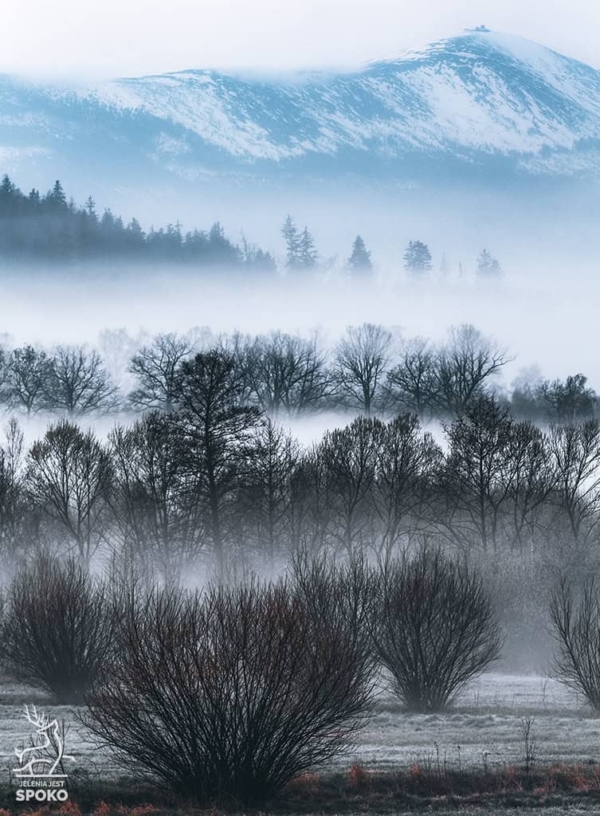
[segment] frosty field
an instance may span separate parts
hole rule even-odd
[[[600,764],[600,720],[571,692],[552,679],[539,676],[520,676],[487,674],[471,684],[451,710],[443,714],[418,715],[404,713],[392,694],[384,691],[378,699],[374,714],[368,725],[357,734],[355,749],[338,758],[331,770],[347,771],[355,762],[369,769],[405,769],[418,764],[425,768],[455,770],[482,770],[522,764],[524,760],[522,718],[533,717],[532,735],[535,740],[535,763],[542,767],[561,762],[575,764]],[[64,720],[67,728],[65,751],[75,758],[67,766],[67,771],[91,777],[108,779],[118,776],[121,769],[107,752],[98,750],[75,717],[75,709],[64,706],[50,706],[39,693],[4,682],[0,690],[0,764],[3,784],[8,782],[15,747],[27,742],[32,731],[23,716],[23,704],[34,703],[46,713]]]

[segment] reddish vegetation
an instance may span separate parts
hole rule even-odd
[[[370,775],[360,764],[356,763],[351,766],[348,777],[350,786],[354,788],[361,788],[366,786],[370,779]]]
[[[92,811],[90,816],[108,816],[112,813],[112,809],[110,805],[104,801],[100,801]]]
[[[600,765],[575,765],[559,764],[552,767],[529,769],[511,765],[500,769],[483,771],[458,771],[416,763],[404,770],[395,772],[370,770],[355,762],[345,775],[305,772],[288,783],[281,797],[275,797],[269,804],[269,811],[274,814],[336,812],[349,814],[358,812],[393,813],[400,805],[409,805],[417,811],[446,806],[458,807],[476,804],[483,808],[498,804],[559,805],[575,799],[600,800]],[[153,805],[147,802],[152,794],[147,791],[139,803],[130,805],[98,799],[93,805],[83,806],[72,800],[57,807],[46,806],[35,809],[0,809],[0,816],[188,816],[223,816],[226,811],[215,808],[200,809],[196,806]]]

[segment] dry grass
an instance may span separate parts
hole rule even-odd
[[[393,814],[456,810],[491,813],[506,812],[511,808],[524,809],[538,808],[552,814],[556,808],[573,812],[597,812],[600,805],[600,765],[576,765],[560,764],[528,771],[525,766],[509,765],[500,770],[460,772],[416,763],[401,771],[372,771],[355,762],[346,773],[321,774],[306,773],[291,781],[281,794],[271,800],[265,810],[244,809],[243,813],[266,814]],[[94,794],[72,790],[72,799],[59,806],[24,810],[14,807],[14,794],[4,793],[0,816],[161,816],[218,816],[243,812],[235,803],[227,809],[213,807],[203,809],[165,798],[164,794],[150,788],[138,791],[136,802],[124,779],[121,786],[107,783],[104,791],[96,790]]]

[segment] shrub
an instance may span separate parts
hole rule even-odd
[[[113,630],[113,616],[105,585],[91,577],[85,568],[72,559],[63,563],[45,557],[22,569],[15,576],[8,592],[3,630],[3,656],[7,671],[16,679],[50,692],[60,704],[77,704],[82,702],[111,646]]]
[[[338,562],[326,556],[312,557],[303,551],[298,551],[292,558],[290,574],[293,590],[308,606],[314,616],[327,618],[333,626],[335,616],[337,626],[342,627],[348,637],[352,638],[357,648],[362,650],[365,658],[371,660],[373,671],[376,667],[376,660],[371,637],[371,623],[373,619],[377,597],[378,575],[363,558],[358,557]]]
[[[287,581],[272,584],[251,584],[229,588],[212,586],[200,593],[170,588],[129,596],[118,630],[118,650],[88,697],[89,711],[84,720],[94,735],[116,752],[126,766],[151,776],[188,801],[207,802],[230,800],[247,804],[261,803],[295,777],[334,757],[348,742],[370,709],[372,670],[370,656],[362,650],[343,616],[335,614],[317,616],[308,600]]]
[[[596,582],[592,579],[585,583],[577,600],[572,587],[564,579],[552,595],[550,606],[550,616],[554,638],[557,642],[558,650],[554,660],[553,671],[559,681],[584,696],[588,702],[596,711],[600,711],[600,599]]]
[[[404,556],[389,562],[382,571],[380,586],[380,601],[374,631],[375,646],[382,664],[390,672],[396,692],[407,708],[414,711],[436,711],[447,707],[470,679],[482,671],[499,656],[501,645],[499,626],[480,578],[464,562],[454,562],[437,550],[424,548],[412,559]]]

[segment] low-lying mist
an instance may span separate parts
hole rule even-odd
[[[538,366],[549,379],[583,372],[593,388],[600,389],[600,368],[594,342],[597,313],[597,274],[590,263],[585,287],[564,268],[510,269],[496,282],[479,281],[466,269],[461,279],[457,269],[431,273],[430,279],[418,284],[408,280],[401,268],[378,268],[368,280],[353,280],[340,269],[258,277],[224,269],[214,273],[177,268],[95,268],[88,266],[64,273],[20,270],[6,277],[0,308],[0,331],[10,336],[11,344],[89,343],[97,346],[102,331],[124,329],[123,344],[161,332],[186,332],[195,327],[209,327],[213,334],[238,331],[253,334],[275,330],[303,334],[318,331],[325,345],[336,343],[347,326],[371,322],[397,329],[401,337],[422,335],[439,342],[452,325],[470,323],[505,347],[512,359],[504,368],[504,381],[507,386],[520,370]]]

